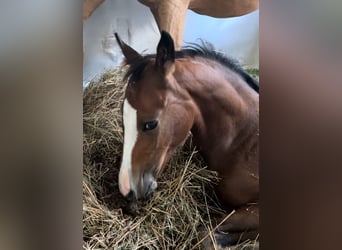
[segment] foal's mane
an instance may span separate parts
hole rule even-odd
[[[252,89],[259,93],[259,86],[258,82],[245,71],[236,60],[226,56],[219,52],[215,51],[213,45],[208,42],[201,41],[203,42],[200,44],[191,43],[187,46],[182,48],[180,51],[176,51],[175,58],[200,57],[211,60],[215,61],[237,73]],[[144,70],[146,66],[150,61],[150,59],[155,58],[156,54],[148,54],[131,64],[125,76],[125,79],[129,79],[130,82],[135,82],[141,79]]]

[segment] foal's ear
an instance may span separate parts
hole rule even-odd
[[[115,36],[118,43],[124,56],[125,56],[126,62],[128,64],[130,64],[137,60],[142,58],[142,56],[136,51],[128,45],[122,41],[117,33],[115,33]]]
[[[161,34],[161,38],[158,44],[157,48],[157,52],[155,64],[157,68],[164,69],[165,69],[166,63],[169,62],[173,63],[175,60],[175,53],[174,42],[172,38],[168,32],[162,30]]]

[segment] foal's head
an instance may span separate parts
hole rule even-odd
[[[127,75],[129,81],[126,90],[123,106],[124,141],[122,162],[119,175],[119,186],[121,194],[129,199],[137,199],[144,198],[150,195],[157,187],[156,178],[169,158],[173,150],[185,139],[193,124],[193,116],[191,113],[191,103],[186,101],[187,98],[178,91],[173,77],[175,56],[174,44],[172,38],[166,32],[162,32],[162,36],[157,48],[157,52],[156,56],[147,56],[143,57],[133,49],[121,41],[117,34],[116,37],[128,64],[130,65]]]

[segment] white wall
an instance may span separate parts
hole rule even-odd
[[[136,0],[107,0],[99,6],[85,23],[83,33],[84,48],[83,85],[85,86],[94,78],[99,75],[106,69],[116,67],[121,64],[123,57],[114,37],[114,32],[117,32],[123,40],[139,52],[150,53],[155,53],[156,47],[160,37],[158,29],[152,14],[148,8],[140,3]],[[216,49],[236,58],[243,64],[250,67],[258,67],[259,49],[259,45],[258,41],[259,35],[259,10],[241,17],[220,19],[200,15],[188,10],[183,41],[185,42],[199,42],[198,38],[201,38],[214,44]]]
[[[186,46],[186,42],[200,42],[199,38],[212,43],[216,49],[223,52],[228,55],[237,59],[243,64],[249,67],[259,68],[259,10],[240,17],[228,18],[215,18],[197,14],[190,10],[188,10],[183,40]]]

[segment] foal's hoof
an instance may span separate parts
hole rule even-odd
[[[235,245],[236,242],[230,242],[228,238],[226,236],[222,236],[221,234],[214,233],[210,236],[205,235],[204,237],[206,237],[202,242],[202,248],[208,250],[217,249],[217,247],[221,247],[221,248]]]
[[[249,234],[251,233],[250,232],[240,233],[231,233],[217,232],[213,233],[210,235],[208,231],[202,231],[200,234],[201,239],[203,239],[202,243],[202,247],[207,250],[215,249],[220,248],[224,248],[234,246],[238,246],[237,250],[238,249],[249,250],[257,250],[259,249],[259,245],[257,241],[253,240],[249,237],[250,239],[246,240],[241,240],[247,236],[253,236]]]
[[[203,248],[204,249],[208,250],[215,249],[214,246],[215,244],[216,246],[215,239],[213,239],[213,237],[214,234],[210,235],[208,231],[204,229],[202,230],[200,230],[199,237],[202,241],[201,244]]]

